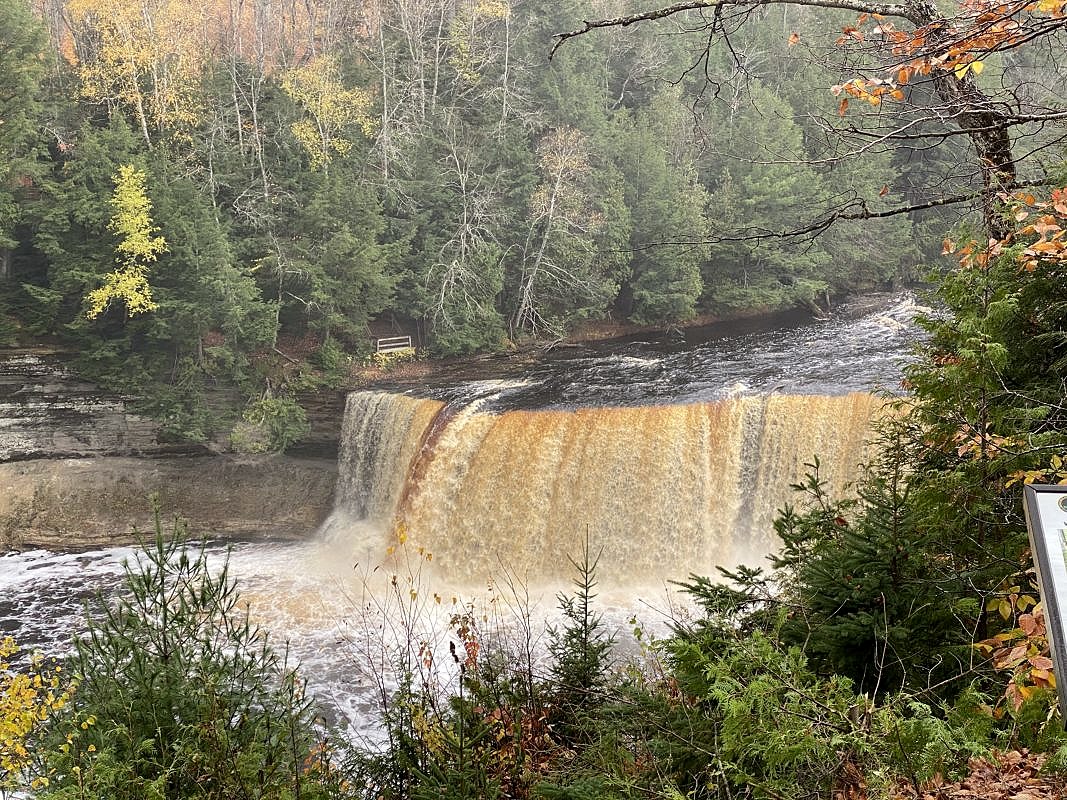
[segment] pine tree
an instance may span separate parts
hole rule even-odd
[[[561,627],[549,627],[549,650],[553,657],[551,672],[555,726],[564,737],[574,737],[581,728],[581,717],[603,700],[602,692],[608,680],[615,637],[604,630],[602,615],[594,609],[597,582],[596,575],[600,554],[591,553],[589,538],[585,537],[580,559],[569,559],[575,572],[573,595],[561,593],[556,596],[564,619]]]
[[[48,723],[50,729],[40,743],[40,797],[197,798],[320,796],[328,782],[324,751],[317,751],[311,704],[295,671],[250,621],[227,567],[212,569],[205,551],[190,548],[181,525],[167,543],[157,521],[156,540],[125,568],[125,594],[89,622],[89,633],[77,640],[69,663],[79,685],[72,698]]]
[[[8,279],[11,269],[11,250],[16,244],[16,228],[23,214],[23,190],[31,185],[39,169],[36,162],[40,145],[38,118],[40,112],[39,85],[42,75],[41,54],[44,44],[41,27],[23,0],[0,0],[0,281]]]
[[[642,324],[678,321],[692,316],[703,288],[700,267],[706,255],[706,191],[697,183],[695,166],[678,91],[666,91],[653,98],[648,108],[636,113],[634,123],[624,120],[619,123],[618,140],[619,170],[625,177],[625,196],[632,222],[627,287],[632,293],[631,319]]]

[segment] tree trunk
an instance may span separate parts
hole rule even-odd
[[[1002,201],[998,195],[1011,192],[1017,185],[1016,165],[1008,122],[1002,113],[995,110],[991,101],[979,89],[969,75],[961,79],[950,73],[939,78],[936,82],[938,94],[947,105],[952,118],[961,129],[967,131],[976,155],[977,166],[982,183],[981,207],[983,222],[990,237],[1001,240],[1011,232],[1011,225],[1002,212]]]
[[[989,130],[970,134],[978,156],[984,191],[982,203],[983,220],[992,238],[1003,239],[1012,231],[1012,225],[1004,214],[999,194],[1011,192],[1017,185],[1017,177],[1010,133],[999,114],[991,111],[978,118],[989,117],[991,126]]]
[[[952,71],[942,71],[934,81],[937,94],[945,104],[946,116],[967,133],[976,153],[978,170],[982,180],[982,209],[983,221],[991,238],[1001,239],[1009,234],[1011,227],[1001,212],[1001,202],[998,195],[1012,191],[1017,185],[1016,167],[1008,121],[1002,112],[998,111],[989,97],[983,93],[969,73],[960,78]],[[928,0],[919,0],[909,6],[908,19],[918,27],[942,25],[941,37],[950,39],[954,34],[934,4]]]

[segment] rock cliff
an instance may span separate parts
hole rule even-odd
[[[0,464],[0,549],[30,549],[78,550],[131,543],[141,533],[153,531],[152,501],[157,501],[165,520],[177,515],[188,520],[190,529],[199,534],[224,537],[266,536],[277,537],[310,537],[331,510],[336,468],[331,461],[270,456],[243,457],[199,456],[194,457],[98,457],[78,459],[40,459]]]
[[[197,534],[227,537],[263,536],[295,537],[312,535],[331,510],[336,471],[334,458],[294,458],[275,455],[254,457],[211,454],[204,448],[160,442],[157,424],[130,411],[123,398],[105,393],[73,376],[58,354],[36,351],[0,351],[0,550],[36,548],[75,550],[128,543],[153,528],[153,501],[157,502],[165,519],[182,516]]]

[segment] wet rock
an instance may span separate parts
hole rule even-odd
[[[0,552],[9,549],[79,550],[134,543],[140,534],[153,531],[153,497],[159,504],[165,521],[177,516],[186,519],[194,533],[222,537],[269,537],[302,538],[312,536],[331,510],[336,471],[334,461],[273,456],[245,457],[213,456],[177,457],[107,457],[30,460],[0,464]]]
[[[306,437],[289,448],[289,454],[301,457],[336,460],[347,393],[340,390],[325,390],[317,392],[300,393],[297,400],[305,410],[310,426],[310,431]]]
[[[64,366],[60,355],[41,351],[0,351],[0,462],[42,458],[68,458],[107,455],[159,454],[171,452],[191,452],[201,449],[195,446],[166,444],[159,441],[157,423],[131,412],[123,398],[103,391],[78,379]]]

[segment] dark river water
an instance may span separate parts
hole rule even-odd
[[[560,348],[533,358],[510,356],[488,358],[478,365],[463,364],[434,376],[432,386],[409,382],[384,386],[444,400],[463,399],[489,385],[500,392],[494,406],[501,409],[567,409],[585,406],[624,406],[695,403],[751,394],[844,394],[856,391],[883,390],[900,393],[901,367],[918,335],[913,321],[917,313],[928,312],[911,293],[868,297],[840,307],[829,320],[782,318],[781,324],[767,331],[764,320],[743,321],[620,341],[603,342]]]

